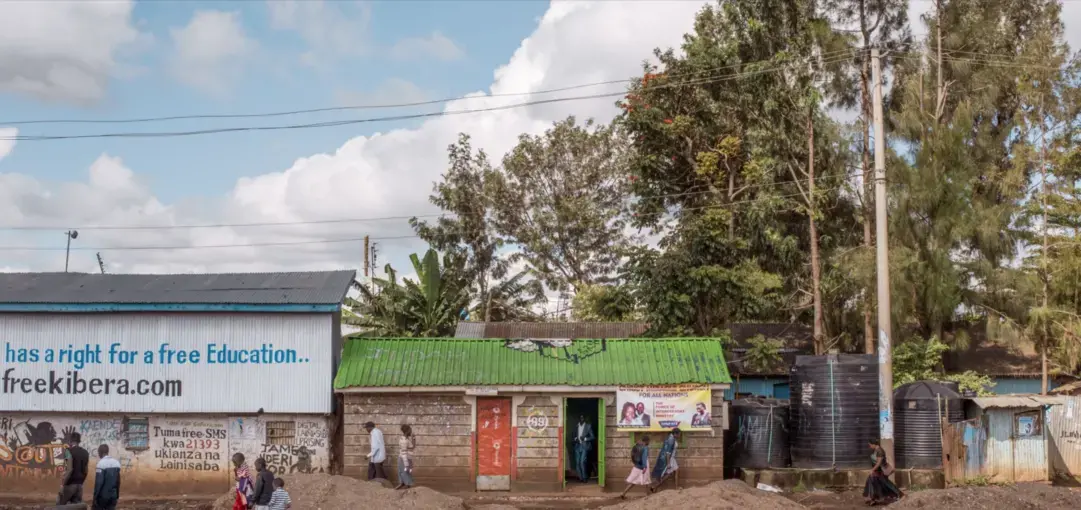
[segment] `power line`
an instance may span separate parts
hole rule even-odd
[[[72,135],[19,135],[0,138],[4,141],[46,141],[80,139],[113,138],[157,138],[193,136],[258,131],[274,131],[321,128],[381,122],[388,122],[510,110],[524,107],[625,96],[627,91],[554,98],[482,108],[432,112],[356,119],[270,126],[244,126],[184,131],[150,132],[125,132]],[[781,70],[799,62],[791,62],[770,68],[744,72],[718,77],[655,85],[654,88],[672,88],[724,82]],[[1010,61],[1000,61],[974,58],[948,57],[951,61],[976,63],[989,65],[1023,67],[1034,67]],[[839,63],[847,59],[850,52],[846,51],[843,55],[819,59],[823,64]],[[907,52],[901,58],[916,58],[916,54]],[[740,64],[748,67],[756,62]]]
[[[409,220],[415,218],[431,218],[450,217],[445,213],[431,213],[429,214],[350,218],[269,222],[197,224],[163,225],[84,225],[80,226],[62,225],[44,226],[40,225],[24,226],[0,226],[0,231],[47,231],[69,229],[84,231],[176,230],[183,229],[244,228],[354,223]],[[648,200],[714,194],[712,190],[702,190],[677,193],[631,197],[640,200]],[[744,185],[741,189],[756,189],[764,187],[791,184],[803,181],[786,180]],[[831,174],[819,177],[822,181],[842,177],[848,178],[862,176],[862,171],[858,172]]]
[[[272,131],[334,127],[367,123],[399,121],[508,110],[532,106],[625,96],[627,91],[546,99],[482,108],[445,111],[345,120],[271,126],[244,126],[184,131],[160,132],[127,132],[72,135],[22,135],[0,138],[4,141],[44,141],[101,138],[152,138],[177,137],[257,131]],[[654,85],[653,88],[675,88],[696,85],[719,83],[778,71],[801,62],[791,62],[768,68],[732,74],[725,76]],[[849,51],[842,56],[822,59],[823,63],[834,63],[847,60]],[[754,63],[741,64],[747,66]]]
[[[293,246],[358,242],[363,242],[364,236],[343,238],[294,241],[205,245],[142,246],[92,247],[72,247],[71,251],[141,251],[164,250],[188,250],[286,246]],[[802,193],[773,195],[713,205],[683,208],[672,212],[679,213],[690,211],[720,209],[736,206],[781,199],[803,197]],[[28,251],[37,252],[62,251],[66,248],[34,246],[0,246],[0,251]],[[377,237],[370,237],[370,240],[382,241],[420,238],[417,234]],[[822,191],[842,189],[842,186],[820,188]]]
[[[456,101],[503,97],[515,97],[555,93],[609,85],[624,84],[641,78],[638,75],[622,79],[579,84],[530,92],[493,93],[483,96],[459,96],[430,100],[413,102],[342,106],[271,112],[240,114],[206,114],[117,119],[63,119],[0,121],[0,125],[12,126],[42,124],[118,124],[160,122],[179,120],[261,118],[341,111],[402,108],[440,104]],[[668,78],[703,74],[749,66],[759,62],[748,62],[682,73],[666,74]],[[825,58],[851,52],[848,48],[823,53],[815,58]]]

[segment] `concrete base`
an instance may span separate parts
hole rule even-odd
[[[754,487],[757,483],[762,483],[786,490],[791,490],[798,487],[806,489],[847,489],[863,487],[871,470],[854,470],[802,469],[787,468],[789,469],[742,469],[737,477]],[[892,477],[895,483],[902,488],[938,489],[946,487],[942,470],[897,470]]]

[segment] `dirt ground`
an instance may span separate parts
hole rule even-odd
[[[622,501],[614,493],[610,499],[554,497],[522,501],[511,495],[506,502],[491,501],[491,495],[483,504],[421,487],[405,491],[395,491],[378,482],[366,482],[347,477],[324,475],[294,475],[286,478],[294,509],[303,510],[334,510],[358,508],[452,510],[594,509],[629,510],[651,510],[655,508],[691,508],[713,510],[852,510],[865,507],[859,491],[839,492],[815,491],[780,495],[758,490],[738,480],[726,480],[695,488],[666,490],[647,496],[640,490],[634,491],[630,500]],[[887,507],[893,510],[1038,510],[1081,510],[1081,489],[1035,484],[1020,484],[1015,486],[969,487],[911,492],[902,500]],[[227,494],[215,501],[124,501],[119,508],[134,510],[231,510],[233,495]],[[44,507],[39,503],[21,502],[0,502],[0,510],[21,510]]]
[[[1051,486],[1044,484],[1019,484],[1013,486],[962,487],[939,490],[926,490],[906,493],[906,498],[887,506],[892,510],[942,509],[949,510],[1031,510],[1041,509],[1052,510],[1081,509],[1081,489]],[[790,499],[810,509],[825,510],[847,510],[865,507],[860,491],[836,493],[821,491],[785,495]]]

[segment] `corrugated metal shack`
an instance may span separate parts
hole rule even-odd
[[[65,445],[77,431],[82,437],[82,446],[91,451],[104,443],[123,467],[124,493],[138,497],[223,494],[231,484],[230,456],[242,452],[252,461],[261,455],[275,473],[317,472],[330,470],[332,459],[333,377],[340,358],[340,304],[355,274],[351,271],[298,273],[146,275],[55,273],[12,273],[0,275],[0,325],[3,362],[0,384],[0,494],[34,497],[55,494],[62,474]]]
[[[1050,439],[1050,451],[1052,467],[1057,476],[1081,480],[1081,397],[1075,396],[1065,396],[1061,397],[1061,404],[1051,406],[1047,427]]]
[[[965,414],[970,418],[965,421],[944,425],[943,442],[944,462],[947,482],[954,483],[982,477],[995,482],[1035,482],[1052,480],[1054,473],[1051,457],[1053,443],[1049,428],[1054,421],[1055,409],[1066,403],[1062,397],[1032,396],[1012,396],[1008,397],[983,397],[970,399]]]
[[[480,490],[560,490],[576,477],[573,442],[582,416],[597,434],[587,461],[589,484],[619,488],[630,469],[630,451],[636,434],[651,433],[655,457],[668,429],[676,425],[685,430],[696,420],[673,409],[681,405],[692,413],[700,406],[707,414],[696,430],[688,430],[678,452],[680,481],[684,485],[720,479],[723,473],[723,431],[727,422],[727,407],[722,394],[731,381],[720,342],[712,338],[644,339],[375,339],[348,338],[334,388],[344,396],[344,473],[357,477],[366,475],[369,438],[362,425],[370,420],[383,430],[388,447],[387,472],[396,473],[399,424],[410,424],[417,438],[415,478],[418,484],[436,488],[461,490],[465,485]],[[642,408],[620,401],[626,394],[641,395]],[[693,385],[692,400],[678,396]],[[646,388],[656,394],[635,393]]]

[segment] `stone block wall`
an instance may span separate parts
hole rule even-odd
[[[344,449],[342,474],[366,480],[368,465],[367,454],[370,450],[370,435],[363,429],[364,422],[373,421],[383,432],[389,454],[384,467],[392,481],[397,482],[398,446],[401,424],[410,424],[416,437],[414,481],[418,484],[438,490],[456,492],[472,489],[472,457],[473,405],[462,395],[382,394],[346,394],[344,399],[343,432]]]
[[[517,422],[517,447],[516,451],[517,463],[517,471],[513,485],[513,490],[527,492],[544,492],[561,490],[562,486],[560,467],[561,448],[559,434],[561,426],[560,411],[561,399],[557,397],[539,396],[527,396],[515,398]]]
[[[705,432],[685,432],[677,453],[677,462],[679,466],[679,484],[684,487],[704,484],[723,479],[724,431],[724,423],[727,418],[726,405],[723,391],[713,391],[711,398],[712,414],[714,418],[713,433]],[[617,411],[614,399],[606,404],[606,490],[622,490],[632,467],[630,454],[632,446],[631,433],[617,431]],[[667,433],[650,433],[650,462],[651,468],[656,459]],[[643,433],[635,433],[635,442]],[[671,482],[666,482],[666,487],[672,487]]]

